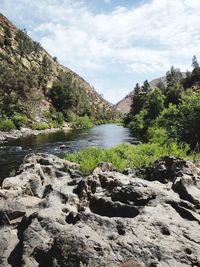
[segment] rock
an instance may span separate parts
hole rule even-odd
[[[183,160],[178,158],[177,159],[171,156],[166,156],[155,162],[153,167],[149,167],[145,169],[144,174],[145,179],[152,181],[158,180],[162,183],[166,183],[170,181],[173,182],[175,181],[177,177],[181,177],[184,175],[195,176],[199,177],[200,173],[200,170],[197,168],[195,166],[192,162]]]
[[[173,185],[172,189],[178,193],[181,199],[187,200],[188,201],[194,204],[199,208],[200,208],[200,180],[198,176],[192,174],[192,176],[190,175],[184,175],[183,177],[179,177],[175,182]]]
[[[114,171],[114,168],[111,163],[104,162],[100,162],[102,163],[99,163],[97,168],[93,171],[93,174],[98,173],[101,171],[101,172],[105,172]]]
[[[61,149],[67,148],[66,147],[66,145],[63,144],[58,147]]]
[[[17,146],[19,147],[16,147],[16,152],[22,151],[23,148],[21,146]]]
[[[138,263],[139,262],[131,261],[127,261],[123,263],[120,267],[143,267],[145,266]]]
[[[101,163],[90,176],[83,177],[78,165],[61,159],[55,156],[46,154],[31,154],[25,158],[17,176],[4,179],[0,192],[0,266],[18,267],[22,266],[37,267],[78,267],[82,265],[100,267],[172,267],[200,266],[200,209],[199,205],[200,193],[200,182],[199,169],[190,162],[170,157],[156,161],[153,167],[144,169],[143,174],[148,180],[141,179],[136,177],[137,172],[129,170],[123,174],[114,170],[111,164]]]
[[[67,124],[67,126],[63,128],[55,128],[40,130],[35,130],[28,128],[22,128],[19,130],[13,130],[9,132],[1,132],[0,130],[0,142],[5,142],[9,140],[13,140],[23,138],[30,136],[36,136],[40,134],[55,133],[55,132],[64,131],[69,131],[73,129],[72,125],[71,124]],[[19,150],[20,152],[20,148],[19,146]]]
[[[6,227],[1,228],[0,233],[0,265],[3,266],[9,267],[13,266],[9,264],[9,260],[10,255],[12,252],[16,247],[19,242],[17,234],[17,230],[4,226]]]

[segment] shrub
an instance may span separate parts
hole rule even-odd
[[[145,167],[151,165],[154,161],[158,159],[162,156],[168,155],[172,155],[176,157],[180,157],[185,158],[189,147],[184,145],[179,145],[174,142],[168,145],[161,145],[157,143],[147,144],[141,144],[136,146],[128,144],[123,144],[119,145],[114,148],[110,148],[106,149],[97,147],[93,147],[87,148],[77,152],[71,154],[66,152],[65,159],[69,160],[73,162],[79,163],[82,170],[84,174],[90,174],[94,169],[98,163],[103,162],[108,162],[112,163],[115,168],[119,171],[123,171],[124,169],[129,167],[132,168],[140,168]]]
[[[18,32],[16,34],[15,38],[18,43],[18,48],[21,56],[24,56],[29,54],[33,52],[34,50],[34,44],[30,38],[28,36],[25,30],[24,31],[20,30],[18,30]]]
[[[83,116],[79,116],[71,112],[68,116],[69,123],[70,122],[71,122],[78,128],[85,129],[90,128],[94,126],[94,124],[91,120],[87,115]]]
[[[57,112],[56,115],[55,119],[59,126],[62,126],[64,121],[64,116],[62,112]]]
[[[56,62],[58,62],[58,60],[56,56],[52,58],[54,59],[53,60]]]
[[[4,119],[0,121],[0,131],[10,131],[14,129],[16,129],[15,125],[12,120],[8,119]]]
[[[149,128],[147,133],[147,137],[150,142],[151,143],[155,143],[164,144],[170,141],[169,140],[169,139],[166,129],[157,127],[155,126],[153,126]]]
[[[27,116],[19,113],[14,113],[14,114],[12,118],[12,119],[16,127],[19,128],[27,125],[28,124],[28,120]]]
[[[48,127],[50,126],[46,123],[42,123],[36,122],[32,124],[31,128],[34,130],[42,130],[50,128]]]
[[[4,43],[5,46],[11,46],[12,42],[12,39],[7,36],[5,36]]]
[[[53,112],[47,111],[44,112],[44,116],[47,120],[50,127],[51,128],[61,127],[62,126],[64,121],[64,117],[62,112],[55,112],[55,110],[51,111]]]
[[[35,41],[34,42],[33,40],[34,50],[37,54],[41,49],[41,47],[40,43],[39,43]]]

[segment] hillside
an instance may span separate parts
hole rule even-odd
[[[11,119],[17,116],[23,118],[30,123],[35,122],[45,122],[50,119],[64,115],[65,121],[71,113],[81,116],[87,115],[97,120],[106,119],[112,119],[115,115],[115,111],[106,100],[101,97],[90,84],[73,71],[57,62],[57,58],[50,55],[42,48],[40,44],[32,40],[27,34],[25,30],[19,30],[4,16],[0,12],[0,111],[2,119]]]
[[[116,104],[115,107],[118,111],[124,114],[128,114],[130,110],[130,107],[132,102],[132,98],[134,91],[131,91],[131,92]],[[164,77],[166,76],[155,79],[150,82],[149,83],[150,87],[153,89],[155,88],[158,83],[162,81],[163,82],[165,83],[166,81],[166,77]]]

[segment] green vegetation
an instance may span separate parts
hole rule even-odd
[[[10,131],[14,129],[16,129],[15,124],[11,121],[13,120],[8,119],[4,119],[0,121],[0,131]]]
[[[33,42],[29,36],[27,34],[25,28],[22,32],[22,30],[18,30],[18,32],[16,34],[15,38],[18,44],[18,48],[19,52],[22,57],[29,54],[33,52],[38,52],[40,50],[40,46],[39,43],[35,42]]]
[[[90,118],[86,115],[81,117],[82,116],[77,116],[76,114],[71,112],[71,113],[68,114],[68,121],[72,123],[75,127],[76,128],[86,129],[91,128],[95,125],[94,124]]]
[[[79,163],[82,170],[84,174],[90,174],[94,169],[100,162],[108,162],[112,163],[115,168],[119,171],[123,171],[126,168],[138,168],[145,167],[151,165],[154,161],[158,159],[162,156],[171,155],[179,157],[185,158],[189,148],[187,145],[179,145],[175,142],[173,142],[168,145],[162,145],[157,143],[147,144],[141,144],[136,146],[128,144],[123,144],[119,145],[114,148],[105,149],[97,147],[90,147],[74,153],[65,153],[65,159],[74,162]]]
[[[62,112],[66,115],[73,107],[77,106],[78,98],[78,92],[74,92],[72,86],[72,79],[71,75],[63,75],[65,74],[61,75],[58,81],[54,83],[53,87],[51,88],[47,94],[48,96],[52,101],[54,108],[60,112]]]
[[[19,113],[14,113],[13,118],[12,116],[12,120],[14,124],[18,129],[20,128],[28,125],[28,120],[27,116]]]
[[[32,124],[31,127],[33,130],[44,130],[49,128],[49,125],[46,123],[42,123],[36,122]]]
[[[61,73],[59,79],[54,83],[52,87],[47,93],[47,95],[51,100],[53,105],[56,110],[63,113],[66,120],[70,115],[72,113],[76,114],[78,119],[79,116],[85,118],[89,117],[92,121],[102,121],[106,120],[115,119],[116,116],[114,108],[109,108],[104,105],[101,108],[93,104],[95,101],[94,95],[89,92],[87,94],[81,84],[76,80],[74,80],[73,76],[69,73]]]
[[[141,88],[137,83],[133,96],[133,100],[130,113],[128,115],[125,119],[125,123],[133,130],[137,137],[145,142],[157,142],[167,144],[175,140],[179,143],[184,143],[189,144],[192,151],[199,144],[200,140],[200,68],[195,56],[194,55],[192,63],[194,69],[191,73],[187,72],[185,79],[180,71],[172,67],[170,71],[167,72],[166,77],[166,84],[161,82],[157,84],[157,88],[153,89],[150,88],[146,80]]]
[[[50,111],[43,112],[45,113],[43,114],[46,119],[49,126],[49,128],[58,128],[62,126],[64,122],[64,117],[62,112],[56,112],[55,109],[51,108]]]
[[[4,30],[4,39],[2,40],[0,40],[0,47],[4,47],[11,46],[12,42],[12,33],[9,27],[5,26],[2,26],[2,27]]]

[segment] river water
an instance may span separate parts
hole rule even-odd
[[[127,142],[132,144],[136,144],[137,142],[132,133],[130,129],[120,126],[113,124],[105,124],[103,125],[95,126],[94,128],[83,130],[79,130],[66,132],[62,131],[54,133],[46,134],[41,134],[37,136],[33,136],[21,139],[15,140],[10,141],[4,144],[0,144],[0,180],[6,177],[10,174],[15,170],[17,170],[23,159],[27,154],[34,153],[48,153],[63,157],[65,152],[71,152],[79,150],[83,148],[91,146],[110,147],[116,146],[116,145]]]

